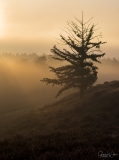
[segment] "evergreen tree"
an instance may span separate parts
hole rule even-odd
[[[67,37],[62,35],[60,35],[60,41],[64,44],[68,46],[69,46],[69,50],[65,49],[62,50],[58,49],[55,45],[51,50],[51,51],[55,56],[51,58],[53,58],[60,61],[66,61],[70,62],[67,65],[56,68],[52,67],[49,67],[51,72],[54,72],[57,77],[57,79],[53,79],[45,78],[41,81],[46,83],[46,84],[61,85],[62,87],[57,94],[56,97],[58,96],[64,91],[68,89],[73,88],[79,89],[80,93],[80,97],[83,97],[84,93],[85,90],[94,84],[94,83],[97,79],[97,69],[98,69],[94,64],[94,62],[102,63],[98,60],[105,55],[100,49],[100,45],[106,43],[106,42],[99,41],[99,38],[101,38],[101,34],[95,36],[94,34],[96,25],[90,23],[91,19],[87,22],[83,23],[83,13],[82,15],[82,19],[81,21],[76,18],[76,22],[72,22],[72,21],[68,22],[68,27],[65,32],[66,32],[68,36]]]

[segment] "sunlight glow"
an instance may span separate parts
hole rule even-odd
[[[3,14],[4,16],[2,8],[0,6],[0,38],[4,36],[4,28],[5,30],[4,26],[5,28],[4,22],[4,18]]]

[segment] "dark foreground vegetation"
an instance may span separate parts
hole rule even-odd
[[[39,106],[28,110],[24,110],[19,112],[13,112],[9,113],[1,114],[1,122],[4,121],[5,115],[9,117],[9,119],[4,125],[0,124],[1,126],[0,159],[5,160],[23,160],[33,160],[31,159],[40,160],[59,160],[57,159],[76,160],[80,159],[83,160],[87,160],[100,159],[100,156],[98,156],[98,152],[101,151],[106,154],[107,158],[101,157],[101,159],[119,159],[119,94],[119,81],[113,81],[111,82],[107,82],[92,87],[87,90],[83,99],[79,99],[79,93],[75,93],[65,97],[58,101],[54,103],[41,107]]]
[[[100,159],[99,152],[100,151],[101,151],[106,154],[110,154],[111,157],[106,156],[108,157],[105,159],[113,159],[115,160],[119,158],[119,139],[119,135],[108,134],[110,133],[105,131],[98,132],[84,130],[83,132],[72,132],[56,133],[48,135],[40,136],[32,136],[28,138],[24,138],[23,136],[18,135],[10,139],[6,139],[0,142],[0,159],[3,160],[66,160],[80,160],[78,159],[85,160],[95,160]],[[114,154],[118,154],[118,155],[114,155]]]

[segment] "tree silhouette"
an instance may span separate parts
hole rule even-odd
[[[64,91],[71,88],[79,89],[80,93],[80,97],[83,97],[84,93],[85,90],[94,84],[94,83],[97,79],[97,69],[98,69],[94,64],[94,62],[102,63],[98,60],[105,55],[100,49],[100,45],[105,43],[107,42],[102,42],[98,40],[100,39],[102,35],[100,34],[95,36],[94,34],[96,25],[90,23],[92,18],[88,21],[84,23],[83,20],[83,13],[82,15],[82,19],[81,21],[76,18],[76,22],[70,21],[68,23],[68,28],[66,28],[65,33],[67,33],[67,37],[62,35],[60,35],[60,41],[64,44],[68,46],[69,46],[69,50],[65,49],[62,50],[58,49],[55,45],[51,50],[51,51],[55,56],[51,58],[53,58],[60,61],[66,61],[70,62],[67,65],[56,68],[52,67],[49,67],[51,72],[54,72],[57,77],[57,79],[53,79],[45,78],[41,81],[46,83],[46,84],[61,85],[62,87],[57,94],[56,97],[58,96]]]

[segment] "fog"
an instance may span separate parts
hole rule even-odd
[[[27,56],[26,54],[20,55],[5,54],[0,56],[0,112],[2,113],[7,111],[11,111],[21,109],[40,106],[54,102],[54,101],[59,99],[68,94],[74,92],[71,90],[67,91],[58,98],[56,99],[55,97],[57,93],[60,88],[60,86],[56,86],[52,87],[52,85],[45,86],[47,85],[45,84],[40,82],[41,79],[46,78],[52,78],[56,76],[49,70],[48,66],[58,66],[65,65],[65,63],[63,62],[59,62],[55,60],[52,59],[51,56],[46,56],[44,55],[40,57],[34,53],[31,55]],[[98,72],[98,79],[95,84],[97,84],[102,83],[106,81],[119,80],[119,61],[115,59],[103,59],[101,64],[96,64],[99,68]]]
[[[119,80],[119,60],[118,60],[115,58],[112,59],[108,58],[106,59],[102,59],[101,64],[99,64],[95,65],[99,68],[98,71],[98,78],[95,84],[104,83],[106,81],[110,81]]]
[[[1,111],[10,110],[16,110],[22,108],[32,107],[39,106],[49,103],[55,100],[55,96],[59,88],[59,87],[52,88],[54,87],[49,86],[45,87],[47,86],[39,81],[45,77],[53,77],[53,75],[49,70],[48,65],[41,62],[41,64],[35,63],[31,61],[27,62],[27,60],[19,58],[16,59],[5,57],[0,59],[0,105]]]

